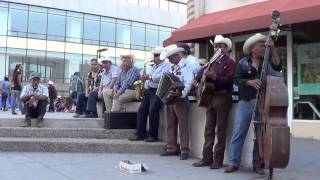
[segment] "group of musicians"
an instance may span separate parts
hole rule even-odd
[[[250,125],[256,94],[261,85],[257,75],[261,70],[261,66],[264,56],[266,46],[271,47],[271,60],[269,65],[273,71],[281,71],[281,64],[272,39],[267,40],[266,36],[258,33],[248,38],[245,42],[243,48],[243,53],[248,56],[241,59],[237,65],[233,59],[229,55],[232,45],[231,40],[220,35],[217,35],[213,44],[215,53],[220,49],[222,54],[221,58],[213,62],[209,69],[205,66],[201,67],[198,61],[191,54],[190,49],[187,44],[180,45],[164,53],[165,49],[157,49],[152,52],[154,65],[141,77],[144,82],[144,96],[138,111],[138,121],[137,130],[135,136],[128,139],[132,141],[144,140],[147,142],[153,142],[158,140],[159,115],[159,110],[163,104],[158,96],[156,96],[156,91],[162,74],[167,73],[172,73],[177,76],[184,86],[184,90],[170,90],[168,94],[176,99],[173,104],[167,105],[167,144],[160,156],[176,156],[180,155],[181,160],[188,159],[190,151],[189,144],[189,132],[188,119],[189,103],[187,96],[191,88],[195,88],[203,76],[215,83],[215,89],[212,93],[211,100],[207,107],[206,116],[206,122],[204,134],[205,140],[202,153],[203,156],[201,160],[192,164],[195,167],[201,167],[208,166],[212,169],[217,169],[223,166],[229,112],[232,104],[232,98],[233,82],[239,87],[239,103],[236,109],[232,135],[229,148],[228,157],[228,165],[225,170],[225,173],[231,173],[239,169],[242,149]],[[264,174],[258,155],[256,142],[254,143],[253,154],[253,171],[258,174]],[[146,129],[147,117],[149,116],[149,127],[148,132]],[[179,133],[180,145],[177,142],[177,136]],[[215,144],[215,135],[218,141]],[[164,61],[167,58],[169,62]],[[193,75],[194,71],[197,75]]]

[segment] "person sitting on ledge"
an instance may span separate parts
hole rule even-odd
[[[40,80],[40,74],[37,72],[32,72],[30,76],[31,83],[28,84],[23,87],[20,98],[22,102],[24,102],[26,113],[25,117],[25,121],[23,125],[23,127],[30,127],[31,125],[31,118],[37,118],[37,127],[40,127],[39,128],[43,126],[43,118],[46,112],[46,108],[48,103],[48,89],[45,85],[39,84]]]

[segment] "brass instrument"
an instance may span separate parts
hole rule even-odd
[[[141,79],[136,81],[135,80],[134,85],[136,97],[136,99],[141,100],[143,99],[144,92],[145,90],[144,85],[145,81]],[[143,72],[144,77],[146,74],[146,64],[148,63],[144,63]]]

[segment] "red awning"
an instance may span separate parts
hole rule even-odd
[[[271,13],[274,10],[278,10],[281,14],[281,24],[285,25],[309,21],[320,20],[320,0],[270,0],[253,4],[230,9],[205,15],[198,18],[179,28],[172,33],[171,41],[176,42],[198,42],[202,39],[219,34],[227,34],[243,32],[253,30],[268,28],[272,22]],[[167,38],[163,44],[168,43]]]

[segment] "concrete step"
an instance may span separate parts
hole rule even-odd
[[[104,119],[100,118],[76,118],[68,117],[68,116],[64,118],[62,117],[58,117],[56,118],[52,117],[46,118],[45,116],[43,123],[44,123],[44,127],[57,128],[103,128],[104,126]],[[23,117],[10,117],[12,118],[6,117],[0,117],[0,125],[3,127],[19,127],[23,125],[24,119]],[[32,119],[32,126],[35,127],[36,125],[36,119]]]
[[[143,141],[136,141],[132,142],[127,140],[121,139],[103,139],[65,138],[36,138],[4,137],[0,137],[0,151],[5,152],[68,152],[72,152],[95,153],[124,153],[147,154],[160,154],[165,144],[164,142],[147,143]]]
[[[0,127],[0,137],[22,137],[45,138],[86,138],[109,139],[126,139],[134,135],[135,130],[131,129],[114,129],[92,128],[37,128],[29,127],[31,128],[13,127]]]

